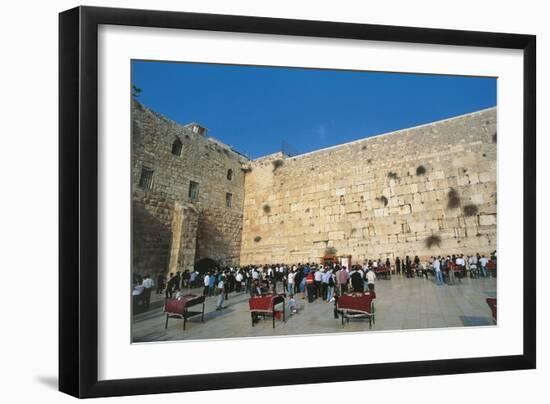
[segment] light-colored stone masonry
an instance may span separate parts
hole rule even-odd
[[[134,101],[132,111],[132,174],[133,196],[133,270],[137,273],[156,273],[194,268],[194,263],[206,257],[223,264],[231,264],[239,262],[244,198],[244,173],[241,168],[248,159],[224,144],[172,121]],[[151,188],[146,190],[140,188],[139,183],[143,167],[153,171]],[[189,188],[191,180],[198,183],[197,199],[189,198]],[[181,155],[172,154],[172,144],[177,139],[182,142]],[[231,207],[226,206],[226,193],[232,193]],[[228,179],[228,170],[232,170],[232,178]]]
[[[286,157],[279,153],[255,160],[251,164],[252,171],[246,175],[243,229],[240,264],[280,262],[319,262],[327,247],[335,247],[337,255],[351,255],[354,262],[388,257],[461,253],[488,253],[496,249],[496,107],[483,111],[349,143],[293,157]],[[453,208],[448,206],[450,188],[455,190],[460,206]],[[433,235],[435,242],[428,248],[426,239]]]
[[[224,265],[229,264],[318,262],[328,247],[334,247],[337,255],[351,255],[353,262],[386,257],[462,253],[488,253],[496,249],[496,108],[489,109],[434,123],[365,139],[293,157],[278,153],[252,161],[220,142],[167,119],[134,101],[132,110],[133,250],[133,271],[139,273],[154,273],[190,269],[201,259],[210,258]],[[150,189],[142,189],[139,184],[143,166],[154,171]],[[199,183],[198,198],[189,197],[190,180]],[[451,188],[459,199],[460,207],[448,207]],[[172,154],[172,144],[178,138],[182,143],[181,155]],[[232,193],[232,207],[226,207],[226,193]],[[426,238],[435,236],[433,245],[428,249]],[[233,171],[231,179],[227,178],[228,169]]]

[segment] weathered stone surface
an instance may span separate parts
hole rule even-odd
[[[277,154],[258,159],[251,163],[252,170],[245,178],[244,224],[240,264],[256,263],[309,261],[318,262],[327,244],[334,246],[338,255],[352,255],[353,262],[360,262],[364,260],[408,255],[426,257],[434,254],[471,253],[489,253],[496,248],[496,144],[492,142],[491,135],[496,129],[496,109],[489,109],[459,117],[292,157]],[[447,196],[451,187],[455,188],[463,205],[473,203],[478,207],[479,215],[465,218],[460,207],[449,210]],[[273,225],[263,220],[263,214],[259,213],[258,202],[269,198],[282,202],[269,213],[279,220]],[[260,249],[251,241],[253,235],[259,234],[266,245],[276,239],[278,245],[284,247],[276,250]],[[425,238],[435,233],[443,239],[440,246],[426,247]],[[285,163],[273,174],[271,167],[275,159],[282,159]],[[303,235],[303,244],[296,244],[297,239],[288,235],[297,233]],[[317,243],[312,240],[321,232],[327,243]],[[311,209],[306,213],[304,209],[284,209],[297,204]],[[425,168],[425,174],[417,175],[419,165]],[[381,199],[382,195],[387,198],[387,206]],[[291,250],[300,252],[291,255]]]
[[[203,258],[210,258],[222,264],[237,265],[280,262],[289,263],[319,261],[327,246],[333,246],[339,255],[351,255],[353,262],[386,257],[462,253],[489,253],[496,248],[496,144],[491,141],[496,128],[496,109],[490,109],[418,127],[369,138],[293,157],[275,153],[252,161],[220,142],[177,124],[134,102],[133,111],[133,257],[134,271],[151,273],[188,269]],[[139,184],[142,166],[153,170],[151,189],[140,189]],[[460,197],[461,207],[448,208],[448,193],[453,187]],[[462,206],[476,204],[479,214],[464,218]],[[442,238],[440,246],[427,247],[425,241],[432,234]],[[190,180],[200,184],[197,198],[189,198]],[[182,144],[181,156],[172,154],[172,144],[177,138]],[[226,193],[232,193],[231,207],[226,206]],[[233,172],[228,180],[228,169]]]
[[[248,159],[222,143],[169,120],[134,101],[132,110],[133,124],[132,142],[133,222],[133,270],[137,273],[158,273],[192,268],[195,262],[206,257],[223,264],[235,264],[239,263],[244,195],[244,170]],[[143,167],[153,170],[151,189],[141,189],[139,183]],[[190,198],[189,193],[190,181],[199,183],[197,198]],[[177,139],[182,143],[181,155],[172,154],[172,145]],[[226,193],[232,194],[231,207],[226,206]],[[231,169],[231,180],[227,177]]]

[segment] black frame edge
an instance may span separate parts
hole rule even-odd
[[[536,368],[536,212],[534,208],[536,193],[535,183],[536,173],[535,151],[536,143],[536,36],[530,35],[480,32],[271,18],[91,7],[78,7],[59,14],[59,199],[59,391],[81,398],[161,393],[376,379],[527,369]],[[524,285],[524,351],[522,355],[475,358],[295,369],[98,381],[97,298],[98,285],[97,274],[98,163],[97,124],[97,30],[99,24],[173,28],[337,38],[520,49],[524,51]]]
[[[79,184],[78,157],[79,92],[80,77],[79,72],[79,8],[64,11],[59,16],[59,177],[59,304],[59,382],[59,390],[74,396],[79,396],[79,362],[78,358],[79,336],[78,324],[79,320],[78,306],[79,294],[78,261],[78,208],[79,204],[78,191]]]
[[[523,331],[523,347],[525,360],[529,363],[531,368],[536,368],[536,230],[536,35],[528,36],[524,48],[524,87],[523,91],[524,147],[524,158],[523,217],[524,222],[523,237],[523,252],[524,256],[523,277],[523,289],[524,299],[523,314],[524,318]]]

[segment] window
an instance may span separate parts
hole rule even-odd
[[[198,199],[199,183],[198,183],[194,181],[190,181],[189,192],[189,198],[194,200]]]
[[[232,169],[228,169],[227,174],[227,178],[228,180],[232,180],[233,175],[233,171]]]
[[[180,156],[182,151],[182,143],[179,139],[175,139],[172,145],[172,154],[178,156]]]
[[[230,193],[226,193],[226,206],[227,208],[231,208],[232,206],[232,194]]]
[[[146,167],[142,167],[141,175],[140,178],[139,183],[139,187],[145,190],[147,190],[151,189],[153,176],[154,171],[151,169]]]

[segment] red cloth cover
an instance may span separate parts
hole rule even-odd
[[[497,299],[495,298],[487,298],[486,301],[490,308],[492,312],[492,316],[496,323],[497,319]]]
[[[269,294],[263,294],[265,295],[251,297],[249,300],[249,305],[250,311],[254,311],[273,312],[273,298],[277,295]]]
[[[169,299],[165,302],[165,306],[164,311],[168,313],[180,314],[184,314],[186,307],[193,305],[193,300],[200,298],[201,296],[197,295],[189,294],[184,296],[180,299]]]
[[[372,300],[376,298],[375,292],[371,293],[365,293],[345,294],[338,299],[337,306],[338,310],[344,309],[348,310],[352,310],[371,314],[371,306]]]

